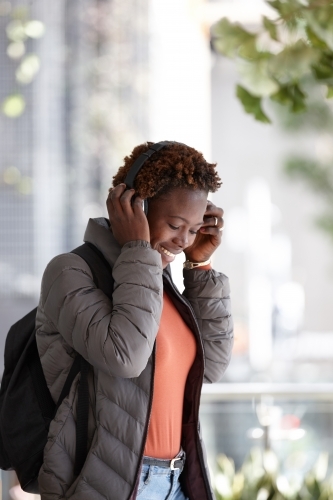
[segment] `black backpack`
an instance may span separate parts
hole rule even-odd
[[[38,353],[35,332],[35,322],[37,307],[11,327],[7,335],[4,356],[4,371],[1,384],[0,395],[0,468],[4,470],[15,470],[23,490],[29,493],[39,493],[38,482],[38,474],[43,461],[43,451],[47,441],[47,437],[50,424],[58,408],[69,392],[73,381],[77,374],[81,373],[78,391],[78,400],[76,430],[76,452],[74,470],[75,477],[79,474],[87,455],[89,398],[87,377],[90,365],[81,355],[77,354],[66,380],[57,404],[55,404],[48,389]],[[93,244],[86,243],[71,252],[82,257],[88,264],[92,272],[95,284],[111,299],[113,287],[112,269],[100,251]]]

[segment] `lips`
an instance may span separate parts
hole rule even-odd
[[[172,253],[166,249],[162,246],[160,244],[161,251],[166,255],[170,257],[175,258],[176,255]]]
[[[164,254],[165,252],[165,255],[168,255],[170,257],[175,257],[177,256],[173,253],[169,252],[169,250],[168,250],[161,245],[161,249]]]

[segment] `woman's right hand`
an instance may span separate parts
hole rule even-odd
[[[132,200],[135,193],[134,189],[126,189],[126,184],[120,184],[110,190],[106,203],[112,232],[115,238],[121,246],[130,241],[138,240],[142,240],[150,242],[150,232],[147,218],[142,208],[143,200],[139,197],[135,197],[133,201]]]

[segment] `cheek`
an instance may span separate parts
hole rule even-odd
[[[148,215],[148,221],[150,232],[150,241],[153,245],[160,242],[167,241],[172,238],[172,233],[168,225],[166,225],[165,221],[155,218],[154,218],[152,214],[150,218]]]
[[[150,226],[150,240],[151,244],[155,244],[161,241],[163,241],[165,231],[162,230],[161,225],[162,224],[158,225],[155,224],[151,225]]]
[[[164,230],[161,228],[158,230],[151,231],[151,242],[156,243],[162,243],[163,241],[166,242],[172,240],[173,236],[173,234],[169,231],[166,229]]]
[[[198,234],[192,234],[190,233],[188,238],[188,242],[189,242],[188,246],[191,246],[194,242],[197,235]]]
[[[158,234],[158,225],[154,223],[156,222],[150,218],[152,217],[146,217],[148,218],[148,222],[150,233],[150,241],[155,240]]]

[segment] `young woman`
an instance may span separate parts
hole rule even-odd
[[[145,161],[134,182],[134,189],[126,189],[124,181],[134,162],[151,147],[151,142],[136,147],[115,176],[107,201],[109,219],[90,219],[83,240],[96,246],[113,268],[114,287],[112,302],[94,283],[91,271],[80,256],[70,253],[58,256],[49,263],[43,276],[41,296],[37,316],[37,343],[45,375],[53,398],[57,400],[76,353],[80,353],[93,367],[90,374],[89,453],[80,474],[74,477],[76,399],[79,376],[74,382],[69,395],[62,403],[51,425],[39,479],[42,500],[68,499],[73,500],[212,500],[214,496],[211,490],[199,428],[198,413],[202,382],[218,382],[228,365],[233,341],[227,277],[211,268],[210,259],[220,243],[223,226],[223,211],[207,200],[207,195],[221,186],[214,164],[207,163],[200,152],[183,144],[169,143]],[[181,295],[173,284],[169,265],[180,252],[185,252],[184,279],[185,291]],[[142,210],[142,199],[148,199],[148,214]]]

